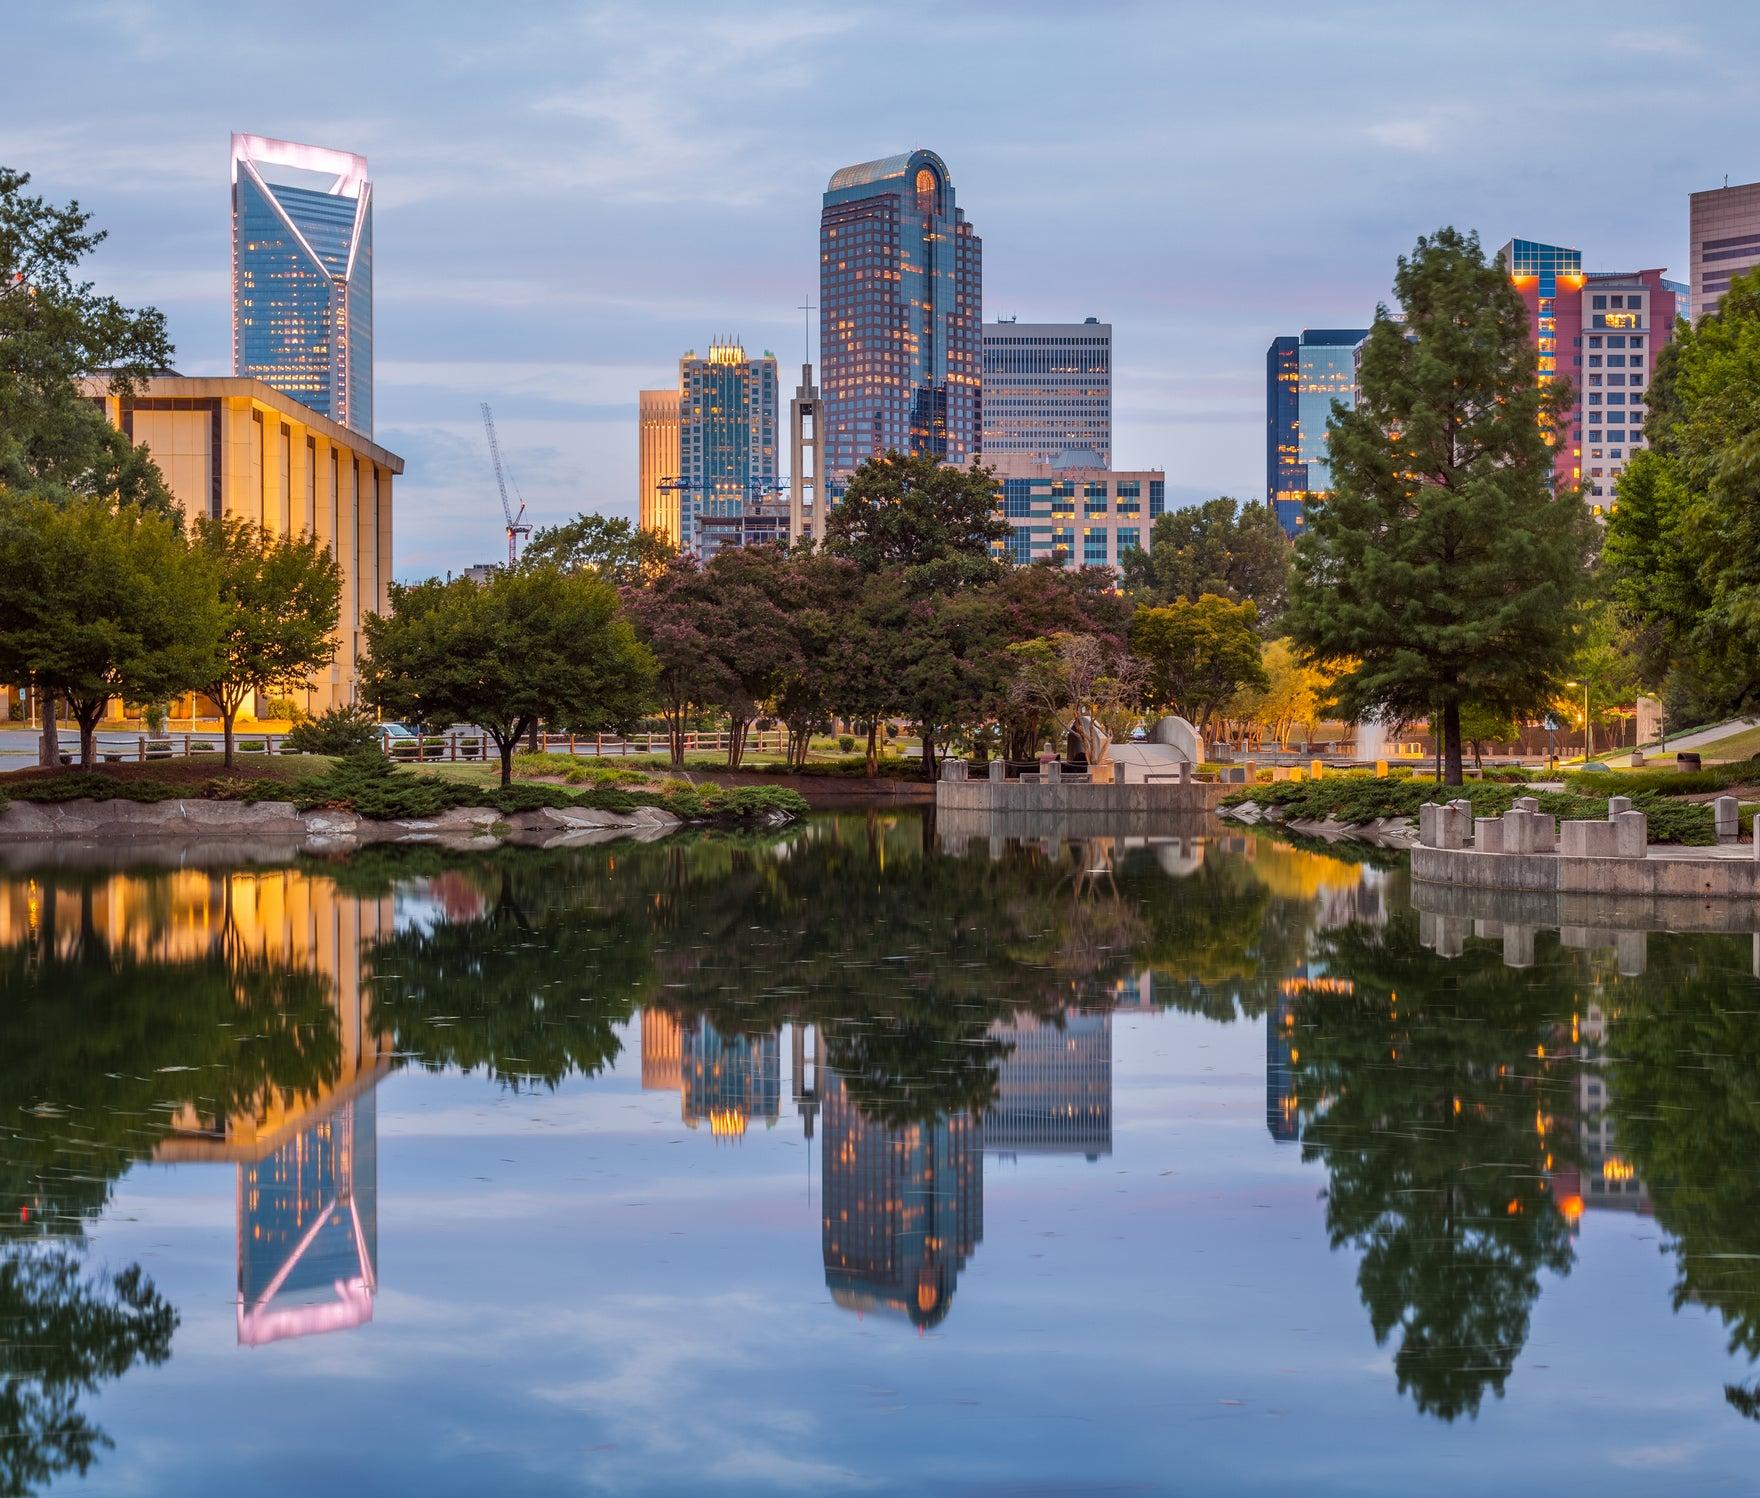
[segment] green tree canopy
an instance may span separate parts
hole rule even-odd
[[[99,498],[54,499],[0,494],[0,678],[33,681],[43,693],[64,696],[79,727],[82,763],[93,763],[96,725],[111,697],[152,703],[205,682],[218,647],[220,615],[212,570],[205,558],[189,549],[169,517]]]
[[[1661,353],[1649,391],[1648,448],[1634,454],[1616,485],[1617,503],[1609,517],[1604,557],[1619,608],[1657,635],[1651,665],[1669,670],[1679,687],[1675,695],[1691,717],[1713,718],[1760,702],[1760,449],[1760,271],[1735,277],[1713,315],[1681,327]]]
[[[847,558],[865,573],[901,568],[918,588],[953,586],[992,578],[997,568],[991,549],[1010,529],[997,513],[995,480],[992,472],[977,466],[962,470],[924,455],[907,455],[894,451],[868,459],[853,474],[826,521],[825,551]]]
[[[234,728],[237,714],[249,694],[301,690],[310,686],[313,674],[336,657],[342,575],[329,549],[313,536],[272,535],[247,520],[199,517],[193,527],[193,545],[208,561],[218,586],[221,617],[220,646],[202,688],[222,712],[225,765],[234,764]]]
[[[86,398],[78,383],[84,376],[108,375],[113,392],[127,394],[141,377],[168,367],[172,353],[162,314],[152,309],[132,311],[78,278],[80,265],[105,237],[75,201],[60,208],[28,192],[29,175],[0,167],[0,489],[100,497],[170,510],[173,502],[146,448],[135,448]]]
[[[1308,504],[1306,529],[1296,544],[1287,630],[1311,657],[1341,669],[1331,688],[1338,706],[1351,717],[1407,721],[1435,712],[1440,719],[1447,782],[1461,782],[1461,708],[1469,702],[1521,715],[1543,707],[1567,676],[1579,623],[1573,604],[1586,592],[1593,523],[1575,488],[1553,486],[1552,452],[1545,433],[1566,419],[1566,384],[1539,385],[1526,312],[1500,260],[1486,261],[1476,237],[1445,227],[1400,259],[1395,281],[1403,322],[1381,309],[1362,353],[1359,400],[1353,411],[1336,410],[1328,428],[1333,494]]]
[[[474,723],[490,735],[500,752],[503,785],[510,783],[513,750],[523,735],[542,720],[570,730],[628,726],[651,699],[657,664],[622,613],[616,588],[589,573],[571,573],[543,564],[499,573],[481,587],[465,579],[392,586],[392,613],[367,616],[368,658],[361,671],[369,696],[383,709],[427,724]]]
[[[1150,707],[1178,712],[1202,730],[1242,688],[1265,689],[1270,684],[1262,663],[1256,604],[1249,599],[1236,603],[1213,594],[1138,611],[1132,623],[1131,648],[1147,669],[1143,692]]]
[[[655,531],[643,529],[624,518],[612,518],[593,513],[583,513],[563,524],[539,529],[525,549],[522,559],[526,565],[554,565],[568,571],[588,570],[604,580],[620,586],[653,583],[677,552],[667,539]]]
[[[1258,606],[1261,628],[1274,631],[1286,604],[1291,543],[1270,505],[1221,497],[1196,506],[1165,512],[1153,522],[1148,548],[1126,552],[1122,568],[1124,589],[1139,602],[1148,605],[1194,600],[1208,593],[1235,601],[1251,600]]]

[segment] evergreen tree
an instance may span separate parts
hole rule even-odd
[[[990,471],[974,466],[964,470],[923,455],[906,455],[893,451],[869,459],[856,470],[826,521],[825,551],[852,560],[861,571],[871,573],[891,568],[903,569],[919,591],[990,579],[996,570],[991,547],[1009,534],[1008,524],[998,515],[995,482]]]
[[[1575,487],[1554,490],[1549,435],[1565,418],[1569,390],[1562,379],[1539,383],[1526,313],[1499,258],[1487,263],[1476,236],[1444,228],[1400,259],[1395,282],[1403,323],[1381,308],[1362,355],[1358,404],[1353,411],[1336,410],[1328,428],[1333,494],[1308,505],[1306,529],[1295,547],[1290,608],[1283,625],[1312,659],[1341,667],[1332,695],[1345,715],[1403,722],[1434,712],[1444,748],[1446,782],[1462,780],[1461,708],[1468,703],[1521,716],[1551,701],[1568,673],[1580,617],[1573,605],[1586,591],[1593,525]]]

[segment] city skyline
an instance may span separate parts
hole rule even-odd
[[[814,220],[829,172],[886,151],[925,144],[948,160],[964,206],[987,240],[985,315],[1071,321],[1098,310],[1116,327],[1114,467],[1164,467],[1172,503],[1258,492],[1265,344],[1291,327],[1352,325],[1386,297],[1395,257],[1443,222],[1477,229],[1492,249],[1512,225],[1548,243],[1593,245],[1595,264],[1656,266],[1688,279],[1688,194],[1760,178],[1760,155],[1735,148],[1749,12],[1715,5],[1660,27],[1637,5],[1602,7],[1590,36],[1567,14],[1521,15],[1522,49],[1510,49],[1512,6],[1408,21],[1396,36],[1364,5],[1320,17],[1215,16],[1199,33],[1136,5],[1080,23],[1028,6],[999,28],[991,11],[930,12],[948,44],[919,57],[893,13],[859,7],[729,18],[703,9],[657,27],[613,7],[585,15],[548,10],[483,40],[462,8],[436,7],[422,32],[352,15],[350,42],[381,87],[365,96],[333,62],[323,5],[309,28],[231,52],[226,69],[163,40],[222,29],[143,4],[100,29],[48,11],[20,19],[12,42],[56,66],[25,70],[0,113],[12,157],[50,197],[77,197],[111,233],[93,265],[101,289],[166,311],[184,374],[223,374],[230,366],[225,158],[231,130],[313,141],[368,157],[376,184],[376,438],[411,462],[397,575],[440,573],[495,554],[501,529],[475,407],[488,398],[500,414],[508,460],[540,525],[589,509],[635,518],[635,395],[706,327],[728,327],[798,363],[804,301],[816,300]],[[1339,97],[1362,101],[1325,131],[1273,130],[1254,80],[1305,61],[1326,69]],[[1079,93],[1105,85],[1138,103],[1107,118],[1062,110],[996,130],[997,109],[1037,87]],[[734,69],[770,104],[734,127],[714,129],[688,83]],[[1590,193],[1573,162],[1613,138],[1622,142],[1622,192]],[[1389,67],[1416,32],[1452,60],[1448,76],[1419,78]],[[441,119],[411,102],[439,77],[455,104]],[[103,101],[68,120],[53,102],[70,89]],[[951,85],[976,48],[986,59],[968,92]],[[1177,61],[1194,87],[1147,89]],[[673,81],[663,106],[642,80],[663,74]],[[1302,233],[1287,233],[1289,200],[1303,201]],[[1031,187],[1056,178],[1057,213]],[[1094,233],[1115,215],[1132,233]],[[824,107],[828,75],[844,108]]]

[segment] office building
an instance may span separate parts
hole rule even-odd
[[[919,1326],[936,1325],[947,1315],[958,1276],[983,1235],[983,1164],[981,1124],[965,1113],[895,1126],[863,1115],[841,1076],[826,1070],[822,1103],[825,1136],[822,1146],[822,1252],[827,1284],[835,1303],[847,1309],[903,1316]]]
[[[372,188],[365,158],[348,152],[236,133],[232,136],[233,374],[257,378],[326,417],[370,437],[373,430],[373,283]]]
[[[1613,503],[1615,481],[1633,452],[1642,447],[1646,394],[1658,353],[1672,335],[1675,319],[1687,299],[1686,287],[1664,278],[1660,270],[1584,273],[1579,249],[1516,239],[1501,251],[1513,283],[1527,310],[1541,385],[1565,378],[1572,384],[1573,406],[1547,435],[1554,451],[1554,485],[1581,487],[1585,499],[1599,515]]]
[[[403,459],[257,379],[160,375],[139,382],[131,399],[115,397],[102,377],[87,381],[86,392],[131,442],[146,444],[185,516],[233,517],[255,523],[272,534],[312,534],[329,547],[343,576],[337,654],[332,664],[319,670],[301,705],[311,714],[355,700],[364,616],[388,611],[392,563],[393,478],[404,471]]]
[[[921,149],[840,169],[832,176],[823,197],[821,225],[821,370],[828,497],[834,500],[847,476],[869,456],[890,450],[929,455],[965,467],[981,453],[981,243],[956,201],[947,165],[933,152]]]
[[[1112,327],[1091,316],[1081,323],[1020,323],[1011,319],[983,325],[982,449],[987,461],[1003,455],[1020,455],[1047,463],[1068,448],[1091,448],[1108,467],[1112,457]]]
[[[1275,337],[1267,353],[1267,499],[1287,532],[1293,536],[1301,529],[1303,496],[1324,497],[1332,489],[1327,450],[1327,426],[1335,401],[1349,410],[1355,406],[1357,350],[1368,334],[1368,329],[1307,329],[1300,334]]]
[[[998,1064],[996,1098],[984,1118],[982,1134],[986,1151],[998,1154],[1081,1154],[1091,1161],[1111,1154],[1112,1096],[1111,1013],[1070,1012],[1058,1020],[1023,1017],[992,1026],[988,1036],[1006,1049]]]
[[[1094,451],[1071,449],[1048,464],[1017,455],[995,459],[999,512],[1012,528],[998,549],[1017,564],[1059,558],[1067,567],[1098,566],[1120,568],[1128,550],[1148,546],[1150,526],[1165,509],[1165,474],[1160,470],[1117,471],[1109,469]]]
[[[1714,314],[1733,277],[1760,266],[1760,182],[1693,193],[1690,197],[1691,306],[1682,314],[1696,320]]]
[[[677,545],[706,561],[723,547],[787,540],[789,504],[778,482],[778,376],[775,356],[751,357],[732,339],[712,342],[705,357],[689,351],[679,362],[676,482],[670,491],[676,504]]]
[[[639,467],[638,522],[641,528],[664,536],[675,548],[681,544],[679,493],[680,457],[680,398],[677,388],[639,391]]]

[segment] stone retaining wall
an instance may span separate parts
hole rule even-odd
[[[1653,898],[1658,897],[1760,899],[1760,862],[1750,858],[1697,858],[1681,856],[1635,858],[1574,856],[1546,853],[1500,853],[1468,848],[1439,848],[1420,845],[1412,849],[1412,874],[1415,881],[1503,891]]]
[[[1039,782],[976,780],[942,780],[935,784],[937,810],[988,813],[994,815],[1083,815],[1140,817],[1165,814],[1186,815],[1214,810],[1226,788],[1217,782],[1097,784],[1060,781]]]

